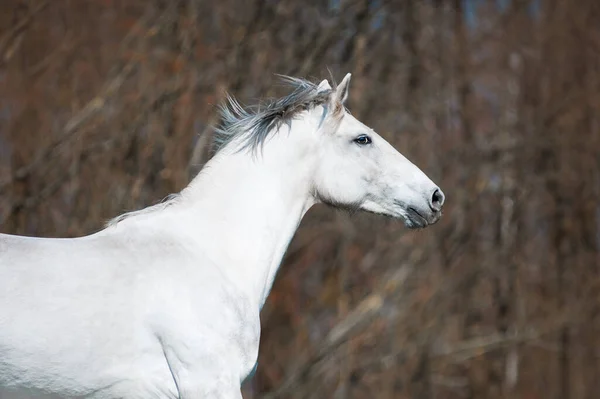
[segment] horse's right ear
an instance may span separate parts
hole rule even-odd
[[[334,115],[339,115],[344,109],[344,104],[348,97],[349,85],[351,77],[351,73],[348,73],[336,88],[332,94],[331,99],[331,104],[333,111]]]
[[[351,73],[347,73],[346,75],[340,84],[336,87],[335,94],[335,100],[344,105],[348,97],[350,78],[351,80]]]

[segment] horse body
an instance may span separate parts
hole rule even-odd
[[[231,390],[253,368],[258,350],[258,309],[225,278],[217,265],[212,264],[192,246],[194,239],[187,243],[179,236],[176,241],[167,231],[154,231],[161,238],[138,231],[133,238],[124,223],[117,230],[74,240],[41,240],[16,238],[4,235],[0,237],[0,326],[0,385],[11,389],[20,386],[28,390],[80,397],[104,398],[127,397],[180,397],[173,373],[187,373],[185,365],[202,362],[206,370],[217,369],[219,365],[232,375]],[[86,261],[74,263],[73,258]],[[200,358],[187,360],[187,356]]]
[[[277,133],[264,138],[262,151],[254,157],[242,150],[244,136],[235,137],[214,156],[187,188],[170,201],[122,217],[97,234],[71,239],[47,239],[0,235],[0,398],[241,398],[240,385],[257,363],[260,332],[259,312],[267,297],[284,254],[304,214],[318,201],[402,218],[409,227],[423,227],[438,220],[444,196],[424,174],[380,138],[338,107],[345,99],[349,76],[336,88],[305,85],[293,104],[303,102],[304,109],[274,128],[269,121],[263,133],[276,129]],[[240,114],[230,123],[230,128],[252,128],[260,132],[262,119]],[[355,136],[367,131],[377,139],[377,147],[353,142]],[[398,166],[381,173],[383,163],[395,161]]]
[[[140,375],[159,371],[158,362],[147,361],[152,357],[158,357],[157,346],[151,334],[141,328],[139,320],[144,317],[144,310],[136,301],[144,289],[137,280],[141,263],[129,262],[126,268],[122,268],[126,248],[112,246],[112,237],[92,236],[68,240],[55,239],[41,240],[1,235],[0,240],[0,355],[0,386],[4,388],[0,397],[51,397],[56,393],[58,397],[111,397],[109,390],[123,390],[128,383],[127,374]]]

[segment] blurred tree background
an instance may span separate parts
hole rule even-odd
[[[263,314],[263,332],[258,371],[244,386],[244,398],[597,398],[600,390],[600,2],[596,0],[327,0],[0,0],[0,222],[2,232],[51,237],[70,237],[98,231],[106,220],[128,210],[139,209],[183,188],[211,155],[212,125],[218,122],[216,108],[227,90],[246,103],[281,94],[275,73],[319,79],[353,72],[349,106],[354,115],[383,135],[442,187],[448,198],[442,222],[424,231],[407,231],[400,223],[371,215],[350,216],[319,206],[310,211],[291,245]]]

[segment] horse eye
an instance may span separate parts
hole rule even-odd
[[[364,145],[371,144],[372,142],[371,138],[367,135],[365,135],[363,134],[354,139],[354,142],[360,145]]]

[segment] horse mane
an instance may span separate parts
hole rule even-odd
[[[282,81],[293,89],[291,93],[286,96],[276,99],[271,99],[254,106],[244,107],[233,97],[227,94],[225,103],[220,108],[221,124],[215,128],[213,148],[216,153],[237,138],[242,138],[241,150],[248,149],[255,150],[263,145],[271,132],[275,131],[283,124],[287,123],[302,112],[324,104],[328,103],[332,89],[319,89],[317,84],[304,79],[285,76],[280,76]],[[177,193],[168,196],[159,203],[140,210],[133,211],[122,214],[108,221],[106,227],[113,226],[126,219],[133,217],[163,210],[177,202],[181,195]]]
[[[333,89],[318,89],[318,85],[308,80],[286,76],[281,76],[282,81],[293,89],[291,93],[286,96],[276,99],[271,99],[255,106],[244,107],[233,97],[228,94],[225,102],[220,108],[221,124],[215,128],[213,148],[216,153],[238,138],[242,138],[241,150],[248,149],[255,150],[263,145],[271,132],[276,131],[283,124],[287,123],[300,113],[318,106],[327,104]]]

